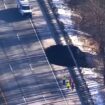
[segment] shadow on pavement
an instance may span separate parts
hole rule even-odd
[[[82,3],[86,2],[86,0],[65,0],[65,3],[68,3],[69,6],[76,6],[81,4]]]
[[[27,16],[22,16],[19,12],[17,8],[9,8],[11,9],[0,10],[0,20],[4,20],[6,22],[13,22],[20,21],[24,20],[28,18]]]
[[[71,57],[69,50],[68,52],[68,48],[65,44],[64,46],[62,45],[56,45],[52,46],[46,49],[45,51],[47,56],[50,63],[62,66],[72,67],[76,66],[72,58],[72,55]],[[70,49],[71,49],[76,60],[79,67],[89,67],[89,65],[88,65],[86,57],[84,52],[81,51],[78,47],[71,45],[69,45]]]

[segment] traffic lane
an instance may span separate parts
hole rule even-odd
[[[34,71],[37,75],[36,78],[37,76],[38,82],[37,80],[38,84],[41,83],[42,83],[42,87],[41,85],[42,88],[41,89],[43,94],[45,98],[48,102],[52,102],[59,101],[59,99],[63,99],[62,95],[61,94],[57,84],[56,85],[55,79],[54,79],[50,81],[51,75],[52,77],[52,72],[51,71],[47,72],[46,69],[42,69],[43,70],[42,74],[40,70],[41,70],[40,68],[42,67],[38,68],[37,68],[35,64],[32,64],[32,67]],[[46,81],[43,80],[44,78],[45,80]]]
[[[39,43],[32,43],[32,39],[33,41],[37,41],[37,39],[33,37],[35,36],[35,35],[32,28],[29,27],[32,27],[29,21],[30,20],[25,20],[21,21],[21,20],[17,15],[16,13],[15,15],[14,12],[11,14],[10,13],[11,20],[13,20],[14,21],[14,19],[20,19],[21,22],[17,22],[16,20],[14,23],[14,24],[11,25],[16,29],[12,29],[16,31],[12,34],[13,33],[9,33],[15,36],[16,34],[16,36],[18,39],[18,41],[15,37],[14,39],[12,38],[13,39],[12,41],[11,38],[6,39],[5,41],[5,38],[2,42],[3,48],[4,46],[6,50],[6,42],[8,41],[9,44],[10,42],[9,46],[10,44],[10,48],[11,46],[13,50],[12,50],[8,56],[10,55],[10,59],[11,58],[11,54],[12,55],[16,56],[14,55],[16,54],[17,55],[18,55],[17,51],[15,52],[17,53],[13,52],[14,53],[12,54],[12,52],[13,51],[15,51],[15,46],[16,45],[12,46],[12,42],[14,41],[17,45],[18,43],[17,48],[17,49],[21,49],[22,48],[22,50],[26,50],[30,48],[31,46],[31,48],[30,53],[27,52],[27,54],[30,54],[32,51],[31,50],[34,50],[39,49],[40,45],[39,48],[38,45]],[[20,47],[21,43],[22,43],[26,41],[26,39],[25,41],[23,37],[22,40],[23,38],[22,42],[20,36],[21,34],[26,37],[27,35],[28,37],[27,42],[24,44],[24,47],[23,49],[21,45]],[[14,2],[10,0],[11,1],[6,2],[8,1],[5,1],[6,6],[8,7],[9,4],[14,4]],[[28,43],[28,39],[29,40],[29,44],[25,44],[27,43]],[[20,53],[21,56],[21,50],[20,51],[18,50]],[[17,37],[17,33],[18,31],[18,35]],[[8,17],[7,18],[9,21],[10,19],[8,19]],[[14,14],[14,16],[12,16],[13,14]],[[6,17],[6,15],[3,16]],[[15,22],[17,23],[15,25]],[[13,17],[15,16],[16,18]],[[26,48],[25,45],[27,46]],[[10,36],[12,37],[14,36]],[[19,39],[20,37],[20,41]],[[38,44],[36,45],[34,44],[36,44]],[[38,48],[36,48],[37,46]]]
[[[30,19],[25,19],[21,21],[15,21],[13,24],[13,26],[16,32],[18,38],[23,48],[27,53],[28,54],[29,54],[33,51],[37,51],[37,49],[40,49],[40,43],[39,43],[37,38],[33,29],[35,27],[31,26],[34,24],[32,24]]]
[[[8,60],[19,58],[24,57],[24,53],[21,47],[17,38],[18,37],[13,36],[13,37],[2,38],[0,42],[1,45],[3,50],[4,50],[5,56],[7,59]]]
[[[1,2],[0,7],[0,21],[4,21],[8,23],[21,21],[26,20],[27,20],[28,17],[25,17],[20,14],[18,8],[17,9],[16,5],[12,4],[15,5],[10,8],[7,8],[9,7],[5,4],[4,6],[3,2]]]
[[[35,71],[35,75],[37,73],[41,73],[41,76],[40,77],[35,79],[37,83],[36,86],[38,86],[38,84],[44,84],[39,88],[39,92],[34,86],[34,88],[30,90],[36,91],[38,92],[37,94],[37,98],[39,93],[40,95],[41,90],[40,92],[41,89],[44,93],[45,91],[46,98],[50,100],[50,101],[53,100],[53,102],[56,97],[56,100],[58,96],[59,99],[63,97],[62,96],[57,85],[54,77],[53,76],[53,75],[49,67],[48,66],[48,61],[47,63],[44,55],[42,52],[42,50],[38,50],[40,51],[34,49],[34,51],[35,53],[32,55],[30,55],[30,51],[31,53],[33,49],[32,50],[29,48],[27,48],[28,43],[30,46],[30,44],[32,40],[31,37],[30,39],[31,34],[27,39],[25,35],[20,35],[20,32],[22,32],[18,30],[19,35],[23,48],[26,48],[26,50],[24,50],[29,59],[29,62],[28,63],[32,65],[30,68]],[[44,82],[45,83],[46,83],[50,82],[49,79],[47,79],[41,78],[41,77],[44,72],[47,72],[50,71],[53,79],[51,79],[55,81],[55,82],[53,85],[50,83],[49,86],[45,86]],[[34,100],[35,102],[36,98],[34,95],[32,98],[28,97],[28,99],[26,96],[26,98],[28,101],[33,100]],[[31,91],[28,92],[30,93],[29,96],[31,96],[33,92]],[[51,96],[48,96],[49,92],[50,94],[52,90],[53,92],[54,93],[49,95]],[[33,64],[34,66],[36,68],[33,68]],[[49,99],[50,98],[47,97],[54,97]],[[38,45],[36,46],[35,47],[36,47],[40,46]],[[37,77],[37,76],[38,75],[34,76]],[[25,88],[23,87],[22,87],[23,89]],[[32,87],[31,84],[30,86]],[[25,93],[27,94],[26,91]],[[38,98],[37,101],[39,100]],[[36,52],[37,51],[37,54]],[[55,84],[55,87],[54,85]],[[36,90],[33,90],[34,89]],[[57,91],[54,91],[55,90]]]
[[[36,28],[38,33],[39,33],[40,39],[46,40],[47,39],[51,38],[52,36],[52,34],[49,28],[49,26],[46,21],[43,17],[44,16],[40,13],[38,13],[40,15],[38,16],[33,16],[32,20],[33,19],[32,21]],[[39,11],[37,11],[35,12],[37,13]]]
[[[28,76],[24,77],[24,75],[29,75],[30,73],[28,69],[27,71],[28,67],[26,66],[28,66],[27,62],[29,61],[25,61],[23,64],[23,61],[16,61],[18,62],[13,61],[13,64],[11,64],[12,69],[15,77],[18,82],[18,85],[20,86],[16,88],[20,88],[19,87],[22,89],[22,91],[25,85],[25,89],[27,86],[31,86],[29,87],[33,86],[31,85],[32,79],[34,82],[34,79],[30,76],[31,77]],[[28,96],[34,95],[31,93],[33,93],[33,89],[30,93],[29,91],[30,95],[29,93]],[[22,94],[27,94],[28,91],[23,91],[22,92]],[[31,101],[33,98],[32,96],[32,98],[28,97],[27,99],[29,102],[29,98]],[[13,103],[15,102],[10,102],[10,99],[9,101],[8,99],[9,103]],[[38,87],[39,91],[39,92],[40,94],[40,90],[44,88],[39,89]],[[14,65],[15,63],[16,67],[14,69]],[[30,81],[28,85],[27,82],[27,81]],[[12,97],[10,93],[9,97]],[[24,67],[23,70],[20,68]],[[17,68],[19,68],[18,71],[17,73]],[[38,91],[38,90],[35,88],[34,92],[35,90]],[[47,89],[50,89],[48,87],[47,85]],[[19,62],[21,65],[18,65]],[[36,97],[34,97],[34,100],[35,100]],[[8,78],[10,77],[8,76],[7,76]],[[39,82],[38,80],[37,84]],[[45,87],[45,89],[44,92],[46,89]],[[22,75],[23,73],[23,77]],[[40,81],[40,78],[39,79]],[[43,84],[43,81],[42,82]],[[46,84],[46,81],[45,82]]]
[[[17,51],[16,50],[17,48],[14,44],[18,44],[18,40],[16,39],[16,37],[14,38],[11,37],[11,38],[7,38],[7,39],[6,38],[2,38],[1,44],[2,42],[3,50],[5,50],[6,54],[8,57],[11,58],[11,56],[10,56],[12,54],[12,56],[16,54],[16,55],[20,55],[20,54],[17,54]],[[16,53],[13,53],[13,51],[16,51]],[[5,46],[9,44],[9,46]],[[11,46],[13,50],[11,50]],[[4,85],[3,85],[3,88],[4,88]],[[18,48],[18,50],[20,49]],[[17,88],[19,88],[18,86]],[[8,55],[8,54],[10,54]],[[6,37],[7,37],[7,36]],[[11,38],[12,38],[12,39]],[[13,47],[14,47],[14,48]],[[16,49],[15,48],[16,48]],[[10,51],[9,50],[10,50]],[[20,51],[19,51],[20,52]],[[10,53],[9,53],[10,52]],[[8,84],[9,85],[9,84]],[[11,85],[11,84],[10,84]],[[5,86],[6,87],[6,86]],[[21,102],[21,101],[20,101]],[[15,104],[15,103],[14,103]]]
[[[43,27],[45,27],[46,25],[43,25],[41,23],[43,23],[43,19],[40,18],[40,21],[39,22],[40,24],[37,24],[39,27],[37,27],[38,33],[41,33],[37,35],[40,35],[42,39],[42,36],[46,38],[46,36],[45,35],[47,35],[47,33],[45,31],[46,28],[43,28]],[[20,38],[21,40],[24,40],[24,38],[23,38],[24,36],[20,35]],[[39,67],[37,72],[41,72],[39,71]],[[47,99],[52,96],[48,96]],[[23,37],[21,38],[21,36]],[[22,41],[24,43],[24,41]],[[45,34],[42,34],[45,33]],[[54,92],[57,93],[57,92]],[[36,21],[34,20],[36,22]],[[41,36],[41,35],[43,35]],[[35,18],[34,18],[35,19]],[[37,21],[38,22],[38,21]],[[41,21],[41,22],[40,21]],[[45,23],[44,23],[45,24]],[[36,24],[35,25],[36,25]],[[41,26],[42,26],[42,27]],[[43,28],[43,29],[42,28]],[[44,31],[44,32],[43,31]],[[49,36],[49,35],[48,35]],[[24,46],[24,45],[23,45]],[[56,96],[55,96],[56,97]],[[51,101],[51,100],[50,101]]]
[[[42,96],[40,97],[36,96],[36,94],[35,93],[39,90],[35,88],[32,88],[31,91],[28,87],[32,87],[36,85],[37,85],[35,81],[35,77],[30,70],[30,69],[27,62],[24,62],[24,59],[22,63],[22,61],[18,61],[14,62],[16,61],[11,62],[11,66],[14,72],[15,76],[15,77],[17,80],[20,87],[22,91],[22,93],[24,96],[26,101],[28,102],[29,101],[30,103],[30,99],[31,101],[34,97],[34,101],[37,97],[37,101],[39,98],[39,100],[44,98]],[[27,90],[24,88],[28,88]]]
[[[2,51],[2,47],[0,43],[0,64],[4,62],[5,61],[7,61],[7,57],[6,59],[5,54],[3,50]]]
[[[1,0],[4,1],[4,2],[6,5],[9,4],[7,5],[12,4],[16,4],[16,0]]]
[[[13,12],[14,16],[12,16],[12,13],[10,17],[13,17],[10,19],[14,21],[14,20],[16,21],[13,23],[14,28],[15,26],[15,31],[18,32],[18,36],[16,37],[20,38],[19,41],[20,39],[20,44],[21,42],[23,46],[24,44],[23,48],[24,47],[23,49],[25,50],[29,50],[30,47],[30,53],[27,52],[27,54],[30,54],[32,51],[33,49],[34,51],[35,47],[38,47],[38,45],[35,46],[34,44],[29,41],[30,45],[25,43],[26,44],[22,43],[25,42],[24,37],[25,39],[27,35],[29,39],[30,37],[30,39],[34,40],[32,39],[36,40],[34,37],[35,34],[34,33],[32,30],[32,27],[31,29],[29,28],[33,26],[29,26],[33,24],[30,24],[30,21],[26,20],[22,20],[21,22],[21,19],[17,16],[16,15],[18,14],[14,14]],[[40,32],[41,36],[45,37],[45,35],[48,36],[50,34],[47,34],[51,32],[47,31],[47,33],[44,29],[42,33],[42,31]],[[40,26],[44,23],[45,25],[46,23],[46,21],[42,19]],[[20,23],[19,21],[17,21],[14,19],[20,19]],[[8,3],[5,3],[7,6],[8,8]],[[11,0],[9,3],[13,4],[12,3]],[[48,28],[47,24],[46,27]],[[14,18],[15,15],[16,18]],[[46,25],[42,26],[45,27],[45,26]],[[44,33],[46,34],[44,35],[43,36]],[[40,19],[42,18],[41,16]],[[42,28],[41,26],[40,29]],[[28,44],[28,39],[27,42]],[[33,34],[33,38],[32,36]],[[38,42],[37,44],[39,44]]]
[[[1,36],[0,41],[0,50],[1,48],[0,53],[0,62],[2,63],[3,62],[7,62],[8,60],[8,58],[20,57],[18,55],[18,53],[21,57],[22,56],[24,55],[22,51],[19,46],[20,46],[18,43],[18,41],[16,37],[15,38],[15,33],[13,33],[13,29],[11,29],[11,26],[7,24],[1,24],[0,29],[1,29],[0,32],[0,38]],[[8,57],[9,55],[11,57]],[[6,53],[7,52],[9,53]]]
[[[39,68],[38,67],[38,71],[41,69],[43,69],[44,72],[44,69],[46,71],[51,70],[49,69],[47,70],[46,68],[47,66],[46,66]],[[25,98],[29,101],[33,100],[32,99],[35,100],[35,98],[35,97],[30,98],[29,96],[28,98]],[[45,90],[42,91],[48,90],[47,89],[51,90],[49,89],[52,87],[48,88],[48,85],[47,88],[46,87],[44,88]],[[11,58],[12,57],[8,55],[8,51],[6,50],[8,56],[10,60]],[[20,85],[21,89],[23,90],[23,86]],[[12,44],[12,40],[8,40],[11,42]],[[55,85],[52,86],[55,90],[54,86]],[[24,95],[26,92],[25,90]],[[32,93],[31,91],[30,96]],[[41,51],[40,51],[41,53],[43,52]],[[17,80],[20,81],[20,79]],[[29,85],[28,83],[27,87]],[[56,93],[58,94],[59,93],[55,92]],[[62,95],[58,96],[61,97],[61,96]],[[41,100],[43,98],[42,96]],[[47,62],[46,64],[48,65]],[[9,41],[5,41],[7,42]],[[45,69],[42,68],[44,68],[45,67]],[[15,75],[17,75],[16,73]],[[36,88],[35,90],[37,90]],[[23,93],[23,91],[21,92]],[[7,43],[7,44],[8,44],[9,43]],[[10,45],[11,47],[11,44]],[[5,47],[6,47],[6,46],[5,45]],[[39,54],[38,53],[38,55],[39,55]],[[16,59],[16,58],[15,57],[15,59]],[[39,59],[40,59],[40,58],[39,57]],[[21,61],[21,63],[22,63],[22,62]],[[22,74],[22,73],[21,72],[21,74]],[[28,78],[29,80],[29,77]],[[26,80],[26,79],[25,78],[25,80]],[[45,80],[45,82],[46,82],[46,81]],[[49,82],[49,81],[48,80],[48,82]],[[50,85],[51,85],[51,84],[50,83]],[[37,98],[37,100],[38,100],[38,99]],[[34,98],[34,99],[33,99],[33,98]]]
[[[14,104],[13,105],[15,104],[19,104],[18,103],[16,99],[15,100],[14,97],[18,97],[20,102],[24,101],[22,100],[22,96],[19,88],[17,88],[18,86],[14,77],[10,70],[9,65],[8,65],[4,63],[3,64],[3,60],[7,61],[7,55],[6,57],[5,52],[3,48],[3,44],[1,44],[3,40],[6,40],[4,39],[11,36],[11,34],[13,35],[11,30],[13,29],[11,28],[10,24],[8,24],[6,20],[8,17],[7,16],[7,12],[5,12],[3,2],[0,1],[0,51],[1,49],[0,54],[1,52],[0,57],[1,58],[0,61],[1,61],[0,66],[0,80],[2,91],[4,95],[6,98],[6,99],[10,105],[12,105],[11,101],[10,101],[9,97],[10,99],[9,93],[10,94],[14,96],[10,98],[12,99],[14,99]],[[5,14],[4,16],[3,12],[4,10]],[[2,102],[1,104],[3,104]],[[6,16],[6,19],[5,18]],[[14,90],[11,90],[12,89]]]
[[[49,101],[51,102],[51,100],[56,101],[53,99],[57,98],[55,99],[59,98],[57,99],[62,99],[62,98],[58,89],[57,88],[56,84],[55,82],[51,83],[52,80],[50,81],[48,77],[48,81],[46,78],[45,81],[44,83],[48,82],[46,83],[50,82],[49,84],[42,84],[44,80],[43,81],[43,78],[47,76],[45,72],[44,76],[43,73],[39,75],[37,74],[35,75],[35,79],[37,79],[39,80],[36,80],[36,85],[35,85],[33,76],[31,74],[30,76],[28,72],[24,73],[26,69],[25,68],[22,72],[18,72],[14,71],[15,78],[17,79],[19,87],[18,88],[21,87],[22,91],[22,94],[24,94],[24,96],[28,102],[31,102],[32,100],[35,101],[39,101],[43,100],[42,94],[44,94],[45,98]],[[19,96],[17,98],[17,95],[16,91],[13,90],[13,88],[10,88],[14,91],[8,91],[8,94],[6,91],[5,93],[9,103],[12,103],[9,105],[14,104],[12,105],[16,104],[16,102],[14,98],[16,97],[17,99],[20,98],[18,99],[22,98]],[[22,76],[22,74],[25,75],[29,75],[27,76]],[[15,93],[12,96],[11,92]],[[42,79],[41,82],[40,83],[40,79]],[[10,82],[8,85],[10,84],[11,86]],[[13,81],[12,83],[14,84]],[[18,70],[20,70],[19,68]],[[15,88],[17,89],[17,87]],[[58,92],[56,91],[58,90]],[[11,100],[10,98],[11,96]],[[13,65],[12,66],[13,68]],[[48,74],[49,76],[49,73]],[[37,75],[37,78],[36,77]],[[41,77],[42,75],[42,78]],[[4,88],[4,85],[3,86]],[[6,88],[6,85],[5,86]],[[7,88],[8,90],[8,87]]]
[[[35,36],[34,38],[35,34],[33,37],[33,33],[32,35],[30,34],[28,35],[24,34],[26,33],[21,30],[18,30],[18,33],[21,43],[26,55],[28,56],[26,57],[31,58],[29,60],[30,62],[33,58],[35,63],[36,61],[36,64],[34,63],[38,68],[38,72],[40,72],[49,71],[50,69],[51,68],[47,69],[48,67],[47,68],[48,65],[48,62],[47,64],[46,60],[44,56],[43,52],[41,52],[40,48],[37,47],[40,47],[40,44],[36,43],[38,42],[34,43],[35,41]],[[47,66],[44,66],[44,67],[41,65],[36,65],[38,61],[38,63],[39,63],[44,61],[45,62],[46,62],[46,64],[43,65],[47,65]],[[33,53],[31,52],[34,51],[34,54],[32,55],[29,53]],[[15,27],[19,26],[17,24],[16,23]],[[32,44],[33,42],[33,46],[32,48]],[[45,60],[42,61],[43,58]],[[36,67],[35,70],[37,69]],[[36,44],[38,45],[35,45]],[[39,49],[36,49],[37,48]],[[43,56],[40,56],[41,55]]]
[[[32,20],[33,24],[36,26],[38,34],[39,33],[40,33],[39,37],[44,40],[47,39],[52,38],[52,34],[50,28],[48,27],[50,27],[46,20],[45,14],[41,12],[43,11],[41,9],[38,2],[36,1],[30,1],[30,4],[32,8],[32,13],[33,11],[32,15],[33,13]]]
[[[29,36],[28,39],[30,36],[30,39],[34,40],[32,39],[36,40],[35,36],[34,38],[35,34],[32,28],[29,27],[32,27],[29,21],[30,20],[25,20],[21,22],[19,22],[16,26],[15,22],[14,24],[8,24],[6,27],[1,27],[1,31],[0,29],[1,32],[2,28],[5,29],[5,28],[7,29],[8,27],[8,30],[5,30],[4,33],[2,31],[2,36],[3,36],[1,40],[1,44],[5,51],[5,52],[9,52],[7,54],[8,58],[13,59],[11,58],[16,58],[20,56],[22,57],[23,56],[24,58],[24,54],[25,56],[23,49],[21,45],[21,42],[18,35],[19,34],[25,34],[25,37],[28,36]],[[36,45],[31,42],[30,42],[31,44],[27,46],[26,50],[30,48],[31,45],[31,50],[35,50],[35,48],[33,48],[38,46],[38,44]],[[19,29],[20,25],[22,27],[25,27],[21,29],[21,27],[19,31]],[[28,30],[27,33],[26,35],[25,33],[27,32],[23,30]],[[11,28],[15,28],[16,29],[11,29]],[[21,33],[17,33],[17,31],[19,32]],[[11,16],[12,18],[12,13]],[[14,19],[13,17],[12,20]],[[24,49],[25,51],[25,46]]]
[[[29,75],[30,74],[28,70],[26,70],[28,67],[26,66],[26,63],[24,64],[24,68],[23,68],[24,70],[20,70],[20,68],[19,67],[21,67],[22,68],[23,64],[21,61],[20,63],[22,63],[20,66],[19,65],[17,65],[17,63],[16,63],[16,68],[18,67],[19,69],[18,70],[22,72],[16,72],[16,71],[14,71],[14,66],[11,64],[11,68],[13,66],[13,69],[12,69],[15,76],[15,78],[17,80],[17,83],[18,83],[18,87],[16,87],[16,89],[21,88],[21,94],[24,94],[24,96],[26,98],[26,100],[30,102],[31,100],[34,100],[35,101],[35,99],[38,99],[36,101],[38,101],[40,99],[44,98],[42,96],[40,97],[38,96],[38,94],[36,94],[34,92],[36,92],[37,93],[38,91],[39,90],[39,93],[40,93],[40,90],[42,90],[43,88],[41,88],[39,89],[39,88],[37,89],[37,87],[35,88],[36,85],[38,84],[35,85],[33,84],[34,83],[34,79],[33,76]],[[14,98],[16,97],[18,99],[18,98],[21,99],[21,97],[19,96],[17,97],[17,94],[16,91],[13,90],[13,88],[11,87],[9,88],[8,86],[5,85],[10,85],[11,86],[11,83],[14,84],[14,82],[11,82],[12,83],[8,82],[9,83],[4,85],[2,84],[2,87],[4,88],[4,91],[3,92],[7,95],[5,95],[9,104],[10,103],[10,105],[14,104],[13,105],[16,104],[16,102]],[[31,87],[32,88],[33,87],[33,89],[29,90],[29,88],[28,88],[28,90],[26,90],[27,89],[27,87]],[[7,80],[10,78],[10,75],[9,76],[6,76],[6,75],[4,77],[7,77]],[[13,95],[11,94],[12,91],[14,93]],[[5,91],[8,90],[8,93]],[[28,76],[24,76],[24,75],[28,75]],[[8,67],[6,67],[6,70]],[[17,70],[17,69],[15,69],[15,70]],[[13,81],[13,79],[11,81]],[[5,81],[3,83],[5,83]],[[34,85],[34,87],[32,85]],[[5,89],[5,87],[7,88]],[[33,94],[35,95],[33,96]],[[39,97],[39,98],[36,97]],[[21,104],[21,101],[20,101]],[[25,71],[23,72],[23,71]],[[27,83],[27,82],[29,82]],[[52,85],[50,84],[50,85]],[[48,88],[48,86],[47,87]],[[11,91],[10,90],[11,89]],[[26,69],[25,69],[26,68]],[[23,74],[23,75],[22,75]],[[35,78],[36,79],[36,78]],[[33,81],[32,80],[33,80]],[[13,91],[12,90],[13,90]],[[15,95],[16,95],[16,96]],[[11,98],[10,98],[11,97]]]
[[[19,40],[22,47],[26,55],[29,56],[33,54],[34,55],[36,53],[40,53],[40,52],[44,53],[40,50],[42,50],[40,43],[39,43],[37,38],[36,37],[35,33],[32,28],[33,27],[29,25],[31,24],[24,24],[26,25],[22,24],[21,27],[22,25],[22,29],[20,28],[21,29],[17,28],[21,26],[17,24],[20,24],[18,23],[16,24],[14,24],[14,26],[18,35]],[[24,30],[23,28],[24,26]]]
[[[57,85],[55,81],[51,71],[49,73],[47,69],[49,69],[48,66],[44,66],[47,64],[44,63],[43,65],[39,63],[40,59],[37,63],[37,59],[36,61],[34,57],[35,62],[32,62],[35,64],[35,68],[34,69],[32,64],[32,70],[31,72],[30,67],[27,67],[26,64],[28,65],[27,63],[23,61],[25,63],[20,62],[18,65],[18,62],[12,62],[11,66],[12,66],[15,73],[15,75],[17,79],[19,82],[20,86],[24,91],[25,96],[27,99],[27,100],[31,99],[30,100],[34,98],[34,102],[35,100],[35,96],[42,93],[42,94],[45,93],[47,97],[47,94],[52,93],[53,93],[54,96],[54,93],[56,97],[58,94],[59,98],[61,98],[61,94],[60,93]],[[32,72],[32,74],[29,73]],[[31,97],[31,98],[29,97],[30,95]],[[26,77],[25,75],[26,73]]]
[[[12,70],[17,81],[18,81],[19,87],[16,88],[19,88],[20,87],[23,90],[23,86],[27,87],[26,86],[31,86],[31,82],[32,82],[32,80],[33,80],[34,83],[35,79],[32,79],[32,77],[31,76],[30,77],[28,76],[30,74],[30,71],[26,69],[28,69],[28,66],[29,64],[28,63],[29,63],[29,59],[25,62],[25,64],[23,63],[23,61],[21,60],[19,61],[21,65],[18,65],[18,62],[16,62],[16,64],[17,65],[15,69],[12,68],[12,66],[11,67],[12,69],[11,69]],[[27,93],[27,91],[22,91],[22,94],[24,94]],[[24,66],[24,69],[23,70],[21,68],[19,68],[20,66],[22,67],[22,66]],[[17,68],[19,68],[18,70],[20,71],[16,72]],[[30,81],[30,82],[28,82],[29,84],[27,84],[27,80]],[[33,91],[30,93],[30,96],[31,96],[31,93],[33,93]],[[26,78],[23,76],[26,75]],[[15,60],[13,62],[15,62]],[[44,68],[42,67],[42,69]],[[40,68],[38,68],[39,70]],[[30,98],[31,100],[32,98]],[[9,75],[8,78],[9,78]],[[34,84],[37,85],[37,84]],[[22,81],[22,80],[24,80]],[[39,91],[40,92],[40,90]],[[42,98],[44,98],[42,97]],[[9,56],[10,57],[10,56]],[[40,59],[40,58],[39,59]],[[10,62],[9,63],[10,63]],[[24,65],[25,65],[25,66]],[[23,74],[23,75],[22,75]],[[18,75],[18,76],[17,75]],[[27,78],[27,79],[26,79]],[[24,81],[25,81],[25,82]],[[11,84],[10,84],[11,85]],[[4,87],[4,86],[3,87]],[[36,90],[36,89],[35,89]],[[37,90],[38,91],[38,90]],[[11,97],[12,97],[12,96]],[[28,99],[29,100],[29,99]]]
[[[4,6],[3,4],[2,6],[3,2],[4,1],[0,0],[0,11],[3,10],[4,10]]]
[[[21,37],[22,35],[20,35],[20,32],[18,32],[19,33],[20,40],[22,41],[22,43],[24,43],[24,41],[21,40],[24,40],[24,39],[22,39],[22,37]],[[25,46],[25,44],[24,45],[22,44],[22,46]],[[46,66],[45,69],[47,72],[48,70],[46,70]],[[42,35],[42,32],[41,32],[41,35]],[[24,49],[25,47],[23,47]],[[44,70],[43,67],[42,68]],[[27,52],[25,51],[28,54]],[[38,69],[39,69],[39,66]],[[50,70],[50,67],[49,70]],[[41,27],[40,28],[41,29]],[[42,22],[43,23],[43,22]],[[18,30],[19,31],[19,30]],[[47,33],[48,34],[48,33]],[[24,37],[25,38],[25,37]],[[28,40],[27,40],[28,41]],[[27,50],[27,49],[26,50]],[[39,71],[39,70],[38,70]]]
[[[27,23],[28,25],[26,25],[26,21],[22,21],[22,23],[20,23],[24,25],[25,24],[25,26],[29,26],[30,27],[29,24],[28,24],[29,22],[27,21]],[[25,27],[21,25],[21,27]],[[19,33],[20,31],[18,30]],[[17,23],[16,26],[17,26]],[[21,37],[19,36],[21,38]],[[19,27],[18,27],[19,28]],[[19,34],[20,34],[20,33]],[[33,48],[32,48],[33,49]]]
[[[16,0],[3,0],[3,2],[7,9],[8,8],[10,8],[17,7],[16,2]],[[8,7],[7,6],[8,4]]]
[[[2,47],[5,52],[7,57],[11,59],[14,58],[21,56],[24,56],[24,53],[20,45],[20,43],[17,36],[16,32],[14,31],[12,23],[8,23],[12,21],[9,20],[17,21],[13,19],[17,19],[18,17],[13,11],[11,12],[13,13],[9,13],[9,11],[3,10],[1,11],[0,12],[1,12],[0,15],[0,22],[4,21],[6,23],[2,23],[0,27],[0,31],[1,35],[0,33],[1,38],[0,41],[1,39],[0,43]],[[4,15],[2,12],[2,11],[4,11]],[[15,15],[17,16],[17,17],[14,18]],[[21,18],[18,19],[19,21],[20,19]],[[17,13],[16,11],[15,13]],[[7,15],[8,13],[8,17]],[[3,6],[3,3],[2,4]],[[6,53],[7,52],[9,53]]]
[[[15,104],[15,105],[21,102],[24,102],[23,97],[21,93],[21,91],[18,85],[18,83],[17,83],[13,73],[12,73],[8,64],[0,64],[0,84],[2,85],[0,85],[2,89],[2,91],[5,97],[8,104],[9,105],[14,105]],[[18,97],[18,102],[17,100]],[[1,104],[3,104],[2,102]],[[14,104],[12,104],[13,102]]]

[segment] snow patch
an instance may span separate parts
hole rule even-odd
[[[84,75],[84,76],[86,79],[87,84],[91,93],[93,99],[96,105],[104,105],[104,103],[101,95],[99,91],[100,84],[95,81],[95,78],[98,76],[97,73],[94,72],[94,69],[86,69],[86,68],[82,70],[82,72]],[[64,9],[64,5],[63,5],[61,0],[52,0],[52,2],[57,8],[58,6],[57,10],[58,8],[57,12],[58,10],[59,19],[62,23],[63,21],[64,27],[65,25],[65,29],[69,34],[69,35],[73,36],[73,32],[71,30],[73,29],[74,25],[73,21],[71,20],[72,12],[69,8],[68,10],[66,6]]]

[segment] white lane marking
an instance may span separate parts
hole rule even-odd
[[[10,63],[9,65],[10,69],[12,72],[13,73],[14,73],[13,69]]]
[[[43,96],[45,103],[46,105],[47,103],[47,101],[44,95]]]
[[[18,84],[17,80],[16,80],[17,84],[18,85],[19,85],[19,88],[21,92],[24,102],[25,103],[27,104],[26,98],[24,96],[22,92],[23,92],[23,91],[20,85]],[[13,74],[15,79],[16,79],[15,75],[14,71],[10,63],[9,65],[10,69]]]
[[[1,88],[0,87],[0,92],[3,98],[5,103],[3,104],[8,105],[7,100],[6,102],[6,98]],[[3,4],[5,9],[7,9],[7,7],[5,3],[5,0],[3,0]]]
[[[4,100],[4,104],[7,105],[8,105],[6,98],[1,88],[0,89],[0,93]]]
[[[3,3],[6,10],[7,8],[7,7],[5,3],[5,0],[3,0]]]
[[[36,30],[33,23],[32,24],[32,20],[30,18],[30,22],[32,26],[32,27],[37,38],[42,49],[44,55],[48,64],[50,68],[50,70],[51,70],[56,82],[59,89],[63,98],[66,105],[68,105],[67,101],[66,100],[65,96],[64,96],[59,84],[56,77],[50,64],[45,53],[43,46],[39,38]]]
[[[32,66],[32,64],[29,64],[30,67],[32,71],[34,70]]]
[[[27,103],[25,97],[23,95],[23,99],[25,103]]]
[[[20,38],[18,32],[16,35],[19,41],[20,41]]]

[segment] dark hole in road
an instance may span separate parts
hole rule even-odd
[[[72,55],[71,57],[69,50],[68,52],[68,48],[67,45],[62,46],[64,45],[53,45],[55,46],[51,46],[45,50],[47,56],[50,63],[53,64],[64,66],[70,67],[74,67],[75,65],[74,60],[73,62]],[[78,64],[78,66],[82,67],[86,67],[87,65],[86,60],[85,53],[81,51],[78,47],[71,45],[69,45],[70,48],[73,53],[74,56]]]

